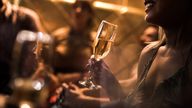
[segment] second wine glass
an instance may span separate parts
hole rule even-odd
[[[115,39],[116,34],[117,30],[117,25],[111,23],[104,20],[103,20],[100,25],[98,29],[96,39],[94,40],[93,49],[93,56],[92,54],[91,58],[95,58],[98,61],[102,59],[108,55],[110,51],[112,45]],[[93,88],[98,88],[96,87],[98,86],[93,83],[92,72],[90,71],[88,72],[89,76],[85,81],[79,81],[80,84],[84,86],[92,89]]]

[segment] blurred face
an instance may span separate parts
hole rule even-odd
[[[158,29],[154,27],[147,27],[143,33],[140,38],[140,43],[143,47],[147,45],[146,43],[148,42],[157,41],[158,37]]]
[[[81,6],[81,5],[78,6],[73,8],[72,18],[74,19],[74,27],[78,30],[84,29],[86,27],[87,23],[87,22],[90,18],[91,17],[89,12],[85,9],[82,7]]]
[[[144,2],[145,6],[146,18],[145,16],[146,21],[151,23],[159,25],[163,27],[173,26],[173,28],[177,24],[179,25],[184,19],[185,21],[186,16],[186,12],[188,7],[189,1],[190,0],[145,0]]]

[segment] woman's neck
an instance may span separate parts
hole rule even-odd
[[[177,32],[176,31],[178,30],[164,29],[165,34],[166,38],[166,45],[169,47],[174,47],[172,48],[176,47],[177,41]]]
[[[165,34],[166,38],[166,43],[164,47],[161,48],[164,48],[164,53],[163,53],[164,55],[162,56],[169,56],[178,58],[178,60],[179,60],[183,63],[185,63],[186,59],[188,59],[189,55],[191,54],[192,44],[192,40],[190,39],[190,35],[187,35],[191,32],[185,33],[181,33],[184,31],[180,28],[178,29],[164,29]],[[182,38],[178,39],[178,36],[181,35],[180,37]],[[189,39],[186,41],[184,40]],[[186,36],[183,36],[184,35]]]
[[[192,45],[191,42],[192,44],[192,40],[190,36],[192,33],[187,30],[187,28],[179,27],[178,28],[172,29],[164,29],[164,30],[166,37],[166,46],[170,48],[173,48],[177,50],[183,49]]]

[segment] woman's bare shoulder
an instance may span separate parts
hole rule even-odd
[[[151,59],[152,55],[153,57],[154,52],[153,52],[159,42],[158,41],[154,42],[153,42],[148,45],[144,48],[143,49],[140,55],[139,61],[138,64],[138,78],[139,76],[144,70],[146,64],[148,63],[149,59]]]
[[[145,47],[143,49],[141,53],[141,55],[146,55],[147,53],[147,55],[151,53],[153,49],[155,49],[157,46],[159,42],[160,41],[155,41],[153,42],[152,42]]]

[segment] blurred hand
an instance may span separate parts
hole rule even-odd
[[[67,106],[71,108],[81,108],[86,106],[90,106],[92,104],[92,100],[94,100],[94,98],[99,97],[100,93],[100,90],[99,89],[95,90],[96,89],[92,90],[87,88],[80,88],[76,85],[71,83],[69,84],[63,83],[62,86],[62,88],[58,88],[58,90],[56,90],[56,94],[60,94],[61,95],[64,91],[64,97],[62,105],[65,106]]]
[[[88,67],[92,74],[93,80],[98,84],[102,86],[106,91],[108,95],[111,100],[115,100],[117,99],[124,98],[125,96],[125,95],[121,87],[121,86],[118,81],[112,73],[109,68],[102,60],[98,61],[97,62],[94,58],[90,58],[92,59],[89,59],[89,62]]]
[[[112,81],[116,81],[116,79],[112,73],[109,68],[103,61],[104,60],[97,61],[93,58],[92,58],[88,60],[90,61],[89,62],[87,67],[88,67],[92,74],[92,76],[95,82],[105,88],[107,88],[108,85],[109,87],[109,80],[110,82]]]

